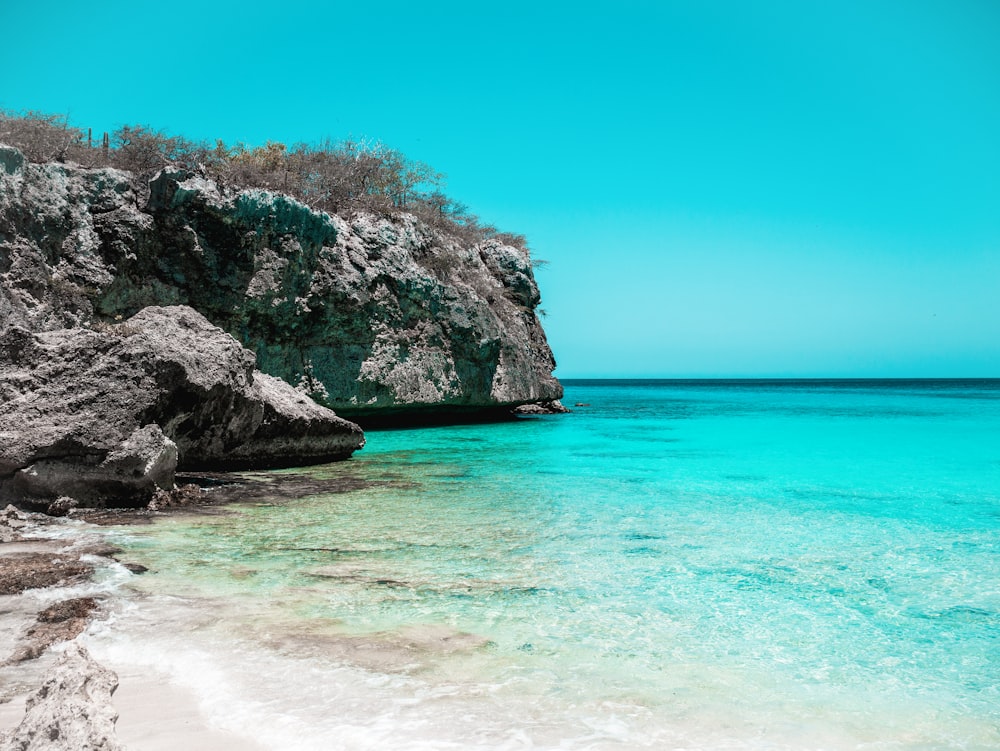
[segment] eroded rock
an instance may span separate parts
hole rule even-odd
[[[176,467],[253,466],[314,462],[346,457],[364,444],[362,430],[278,380],[255,371],[253,354],[190,307],[147,308],[124,323],[95,330],[72,328],[31,334],[13,325],[0,338],[0,392],[0,499],[34,503],[41,509],[49,508],[55,499],[66,495],[85,506],[146,505],[158,491],[172,489]],[[55,504],[58,512],[69,503]]]
[[[148,504],[149,511],[158,511],[168,508],[196,505],[202,501],[202,490],[195,484],[183,484],[169,491],[158,490]]]
[[[563,414],[571,412],[558,400],[546,400],[541,402],[517,406],[514,411],[515,414],[522,415],[542,415]]]
[[[47,506],[46,512],[49,516],[58,517],[66,516],[75,508],[80,504],[73,497],[65,496],[61,496]]]
[[[92,614],[98,607],[97,599],[90,597],[80,597],[61,601],[46,608],[37,615],[37,621],[25,634],[22,642],[7,661],[11,663],[18,663],[37,658],[52,645],[73,639],[85,629]]]
[[[115,725],[118,716],[111,699],[118,685],[117,675],[95,662],[80,644],[70,643],[59,661],[47,675],[43,684],[27,701],[25,716],[17,728],[0,735],[0,751],[124,751],[115,734]]]
[[[51,553],[24,552],[0,555],[0,595],[18,594],[28,589],[41,588],[80,581],[91,574],[92,567],[74,556]]]
[[[0,510],[0,543],[5,543],[18,541],[22,539],[21,530],[25,527],[26,523],[24,516],[16,507],[8,504],[4,509]]]

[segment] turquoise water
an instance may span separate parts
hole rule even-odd
[[[273,474],[361,480],[368,485],[349,492],[229,507],[219,516],[175,517],[115,533],[133,556],[153,570],[132,580],[115,617],[90,638],[109,659],[147,664],[198,691],[219,722],[278,748],[514,748],[997,749],[1000,740],[1000,382],[666,382],[569,382],[564,400],[575,412],[503,424],[370,432],[367,447],[350,462]]]

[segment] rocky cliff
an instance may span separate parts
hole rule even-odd
[[[341,415],[369,424],[424,418],[458,419],[504,413],[516,406],[559,399],[562,389],[551,374],[555,363],[536,314],[539,294],[526,251],[491,240],[468,246],[403,214],[392,221],[362,212],[343,218],[316,212],[287,196],[258,190],[226,190],[196,173],[165,170],[144,185],[126,172],[59,164],[31,165],[15,149],[0,147],[0,318],[34,332],[126,319],[148,306],[189,305],[255,353],[259,370],[284,380]]]
[[[61,496],[71,505],[145,505],[158,492],[173,489],[176,468],[267,467],[342,459],[365,443],[359,426],[340,418],[279,379],[254,371],[254,354],[185,305],[163,308],[150,306],[123,323],[91,329],[78,327],[32,333],[15,323],[0,331],[0,499],[48,509]]]

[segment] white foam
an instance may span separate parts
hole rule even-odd
[[[646,745],[617,713],[576,721],[553,701],[530,707],[500,686],[458,682],[436,683],[417,676],[373,671],[315,656],[301,657],[253,645],[236,634],[228,642],[209,626],[210,614],[201,610],[203,603],[181,601],[176,598],[149,597],[121,603],[112,614],[91,626],[84,640],[97,659],[122,672],[144,671],[164,676],[171,684],[195,696],[208,725],[262,743],[265,747],[302,751],[337,749],[430,749],[613,748],[629,742],[634,748]]]
[[[239,616],[219,601],[127,593],[103,620],[93,623],[83,639],[97,659],[123,674],[162,678],[172,689],[192,697],[206,727],[242,740],[246,749],[259,747],[289,751],[359,751],[395,749],[402,751],[505,751],[517,749],[603,751],[630,749],[804,750],[809,749],[914,749],[937,732],[914,717],[897,716],[894,728],[864,710],[862,695],[857,706],[829,706],[821,694],[802,704],[814,713],[796,717],[778,695],[738,696],[730,688],[748,677],[693,663],[675,677],[673,699],[627,696],[601,686],[560,686],[551,665],[538,664],[536,674],[522,666],[501,681],[485,681],[475,670],[479,652],[442,653],[433,659],[438,669],[403,667],[389,659],[390,670],[366,668],[349,659],[356,652],[363,663],[366,644],[375,652],[399,647],[386,636],[333,638],[309,633],[281,633],[279,623],[260,630],[248,622],[241,629]],[[990,729],[963,729],[964,736],[990,738]]]

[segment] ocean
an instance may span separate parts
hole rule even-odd
[[[92,625],[84,640],[98,659],[158,671],[194,694],[213,724],[279,749],[963,749],[1000,749],[1000,381],[567,381],[564,401],[574,412],[504,423],[368,432],[368,445],[348,462],[257,475],[276,484],[306,478],[310,492],[226,506],[213,513],[165,516],[149,526],[112,528],[107,534],[150,571],[140,576],[109,570],[114,598],[108,617]]]

